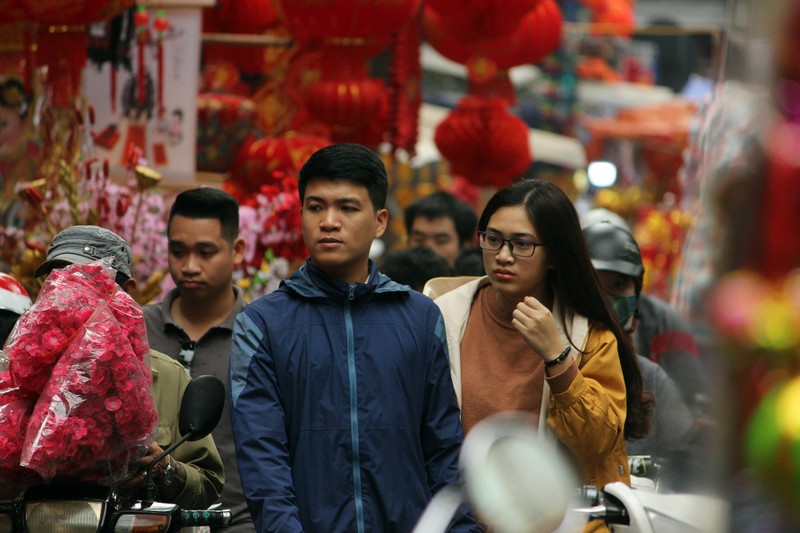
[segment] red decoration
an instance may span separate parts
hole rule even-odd
[[[386,90],[381,80],[363,79],[323,80],[311,86],[305,94],[306,105],[309,112],[313,117],[330,126],[333,139],[338,142],[346,140],[352,135],[372,122],[381,114],[387,103]]]
[[[165,35],[170,26],[168,21],[165,16],[163,11],[158,11],[157,15],[152,26],[156,32],[157,72],[157,79],[158,77],[157,87],[158,117],[163,119],[165,111],[163,94],[164,76],[164,60],[163,43]]]
[[[367,2],[360,0],[331,0],[324,2],[317,0],[274,0],[282,19],[294,38],[305,44],[336,41],[340,44],[347,44],[368,47],[370,56],[386,46],[391,42],[393,34],[402,28],[419,6],[421,0],[374,0]]]
[[[147,359],[149,350],[142,311],[134,301],[116,285],[110,271],[98,263],[84,265],[70,265],[49,275],[34,305],[21,318],[6,345],[10,370],[0,375],[0,471],[26,479],[34,471],[47,481],[55,477],[112,483],[132,474],[126,467],[142,454],[139,447],[150,442],[158,417],[149,389],[152,378]]]
[[[491,80],[497,70],[505,70],[518,65],[536,63],[556,48],[560,42],[562,33],[563,17],[555,0],[540,0],[518,23],[517,28],[499,38],[469,41],[461,35],[448,31],[446,21],[448,16],[441,16],[429,7],[425,9],[423,15],[423,26],[426,39],[439,53],[452,60],[470,67],[470,78]],[[483,64],[482,69],[489,69],[481,77],[481,61],[490,61],[491,65]]]
[[[367,79],[366,60],[389,44],[394,34],[400,30],[418,8],[420,0],[376,0],[369,2],[354,0],[334,0],[324,3],[312,0],[277,0],[276,5],[283,21],[293,37],[304,47],[319,48],[322,56],[319,80],[309,85],[304,97],[309,114],[331,128],[332,134],[338,142],[365,136],[364,127],[374,124],[379,115],[386,114],[386,92],[381,81]]]
[[[605,0],[594,13],[591,32],[596,35],[615,35],[627,37],[631,36],[635,27],[635,14],[632,5],[626,0]]]
[[[440,16],[443,29],[453,35],[457,35],[465,41],[469,41],[498,38],[516,31],[522,19],[535,7],[539,4],[541,0],[505,0],[501,2],[496,0],[426,0],[426,5]]]
[[[218,0],[215,7],[204,9],[204,27],[207,18],[213,20],[217,29],[207,31],[218,31],[232,33],[259,34],[275,24],[279,20],[270,0]]]
[[[503,187],[524,173],[532,163],[528,127],[520,118],[508,112],[506,102],[500,99],[485,99],[473,97],[465,97],[459,103],[457,108],[436,128],[434,140],[439,151],[449,161],[451,170],[454,175],[461,175],[475,185]]]
[[[404,29],[397,35],[392,47],[392,61],[390,69],[389,140],[395,149],[405,149],[409,154],[414,155],[417,140],[419,112],[422,101],[421,81],[422,72],[419,54],[421,38],[421,13],[417,13],[406,25]]]
[[[9,4],[16,4],[26,15],[25,19],[42,23],[59,25],[68,24],[85,24],[108,19],[120,14],[129,8],[134,4],[134,0],[17,0],[13,2],[8,1]]]
[[[60,28],[54,31],[40,30],[37,36],[37,48],[35,62],[37,66],[47,66],[47,78],[45,82],[45,91],[51,106],[57,108],[72,108],[80,90],[82,72],[86,64],[87,55],[88,37],[85,31],[67,28],[63,33]]]
[[[277,172],[295,175],[310,156],[317,150],[330,144],[327,139],[305,135],[299,135],[290,133],[279,137],[264,138],[245,144],[238,153],[231,167],[229,179],[225,182],[226,188],[238,199],[243,202],[259,191],[262,186],[274,184],[271,178]]]
[[[763,219],[760,238],[754,240],[756,248],[755,253],[749,255],[748,266],[772,279],[778,279],[786,275],[800,264],[800,175],[800,166],[797,159],[797,146],[798,136],[795,124],[778,122],[769,133],[767,145],[769,147],[763,196],[760,209]]]

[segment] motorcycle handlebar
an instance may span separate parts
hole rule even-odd
[[[230,525],[231,517],[231,512],[227,509],[222,510],[181,510],[181,527],[201,526],[220,527],[226,527]]]

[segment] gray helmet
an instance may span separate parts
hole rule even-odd
[[[637,296],[641,291],[643,280],[644,268],[641,254],[638,244],[630,232],[608,221],[603,220],[583,228],[583,234],[592,263],[597,270],[617,272],[634,278]]]

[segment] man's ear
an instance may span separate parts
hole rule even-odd
[[[377,215],[377,221],[376,232],[374,238],[380,238],[386,230],[388,222],[389,213],[387,209],[383,208],[378,210]]]
[[[137,283],[135,278],[128,278],[122,285],[122,289],[131,296],[135,296],[136,289]]]
[[[241,265],[244,260],[244,256],[246,248],[245,240],[241,237],[237,237],[234,241],[232,246],[233,256],[233,262],[235,266]]]

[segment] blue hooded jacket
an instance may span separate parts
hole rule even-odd
[[[430,299],[384,276],[371,261],[367,284],[331,281],[309,261],[272,293],[247,306],[236,318],[229,374],[231,416],[238,463],[245,494],[258,531],[354,532],[411,531],[434,492],[458,479],[458,456],[463,436],[449,369],[443,321],[438,308]],[[480,530],[462,515],[459,530]]]

